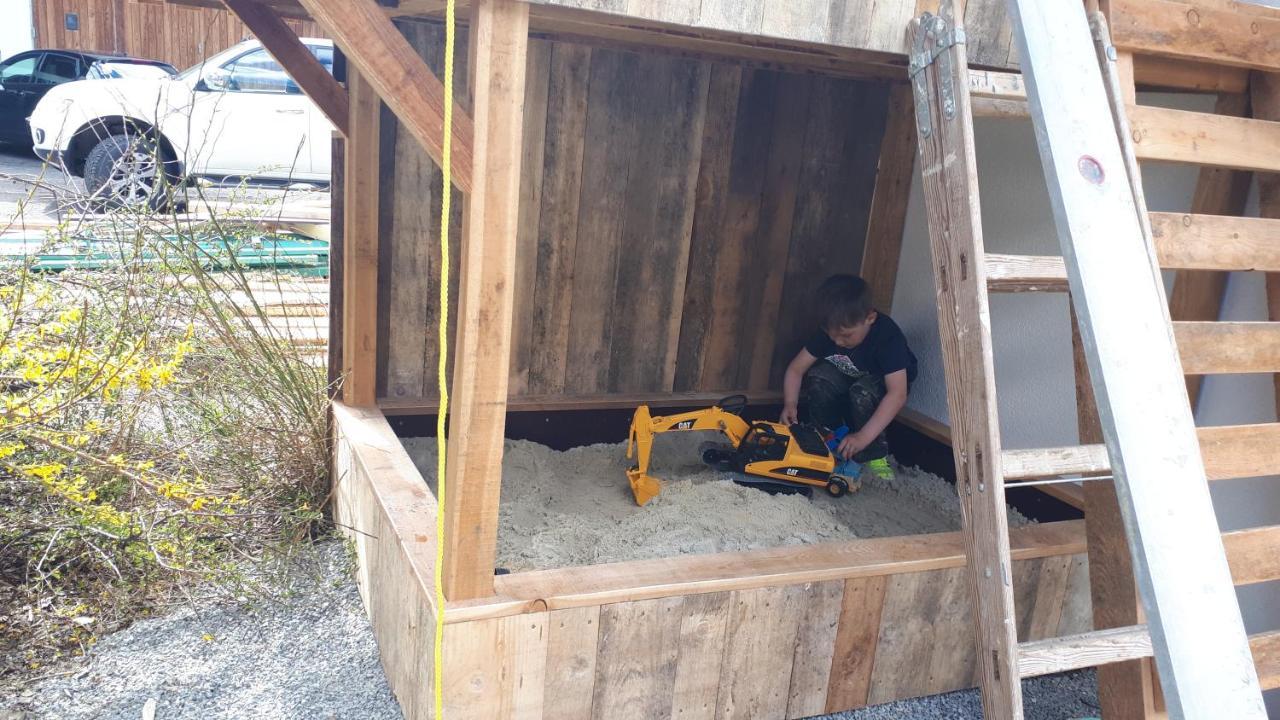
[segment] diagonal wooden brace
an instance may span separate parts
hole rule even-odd
[[[321,64],[274,9],[258,0],[223,0],[228,9],[237,16],[262,43],[265,48],[297,83],[305,93],[344,137],[348,135],[349,113],[347,92]]]
[[[369,82],[383,101],[438,165],[443,165],[443,114],[445,91],[440,81],[417,54],[374,0],[300,0],[307,11],[336,42],[348,59]],[[470,193],[472,186],[473,122],[455,101],[452,120],[451,174],[453,184],[464,193]]]

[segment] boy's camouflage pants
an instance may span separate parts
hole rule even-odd
[[[820,360],[812,366],[803,379],[800,396],[799,415],[801,421],[834,430],[844,424],[853,433],[863,426],[872,416],[887,392],[883,377],[865,373],[857,379],[847,375],[825,360]],[[861,464],[888,455],[887,441],[883,432],[870,444],[852,458]]]

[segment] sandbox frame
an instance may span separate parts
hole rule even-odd
[[[446,715],[451,718],[798,718],[975,685],[976,655],[961,533],[952,532],[627,562],[496,576],[492,597],[445,602]],[[381,411],[335,403],[334,514],[359,557],[358,585],[373,623],[389,681],[408,718],[430,717],[434,602],[436,500]],[[1041,639],[1089,630],[1091,618],[1083,520],[1028,526],[1012,532],[1020,638]]]

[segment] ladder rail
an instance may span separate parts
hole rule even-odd
[[[1183,399],[1183,375],[1175,347],[1163,285],[1134,186],[1136,160],[1123,135],[1123,101],[1106,91],[1119,85],[1105,80],[1095,57],[1082,52],[1088,37],[1083,8],[1076,4],[1012,0],[1014,33],[1020,50],[1039,147],[1084,345],[1138,582],[1171,717],[1266,718],[1261,693],[1212,506],[1189,406]]]
[[[977,622],[979,677],[984,709],[991,718],[1022,718],[1022,706],[1007,521],[1001,467],[999,428],[995,408],[995,382],[985,267],[981,261],[983,247],[976,165],[967,83],[967,64],[962,29],[957,25],[953,3],[946,2],[937,17],[927,14],[913,21],[910,28],[912,85],[914,90],[921,173],[928,217],[947,392],[970,589]]]

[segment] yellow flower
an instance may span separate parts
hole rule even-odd
[[[202,508],[206,501],[205,498],[197,498],[191,502],[191,510],[198,511]]]
[[[61,473],[65,469],[65,465],[58,463],[50,463],[38,465],[30,465],[23,468],[27,473],[42,480],[47,480]]]
[[[211,642],[214,640],[214,636],[208,633],[204,633],[201,638],[206,642]]]

